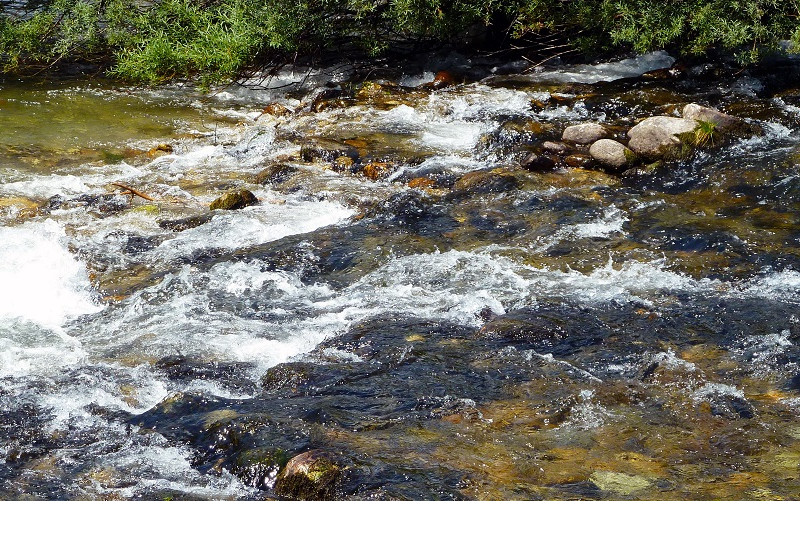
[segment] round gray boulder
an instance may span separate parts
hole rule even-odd
[[[636,158],[636,154],[624,145],[616,141],[609,139],[600,139],[590,146],[589,152],[592,158],[603,166],[616,170],[620,170],[633,164]]]

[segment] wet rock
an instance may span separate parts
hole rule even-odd
[[[276,117],[281,117],[286,116],[292,113],[290,109],[283,105],[279,103],[275,102],[268,105],[262,110],[262,114],[270,115]]]
[[[252,391],[256,385],[251,381],[249,374],[254,367],[253,363],[241,362],[206,361],[201,358],[181,355],[171,355],[159,359],[154,366],[157,371],[162,372],[171,380],[178,381],[205,380],[215,381],[226,387],[240,391]]]
[[[493,150],[499,148],[506,152],[517,145],[531,143],[539,139],[543,136],[551,137],[553,130],[553,125],[529,119],[513,119],[506,121],[496,129],[489,133],[481,136],[479,143],[479,148],[485,150]]]
[[[343,470],[333,459],[330,455],[317,450],[311,450],[294,457],[288,462],[277,478],[275,485],[275,493],[282,497],[298,500],[331,500],[336,494],[336,490],[342,478]]]
[[[305,363],[285,363],[269,369],[265,375],[261,378],[261,385],[265,392],[276,392],[280,390],[286,391],[295,392],[309,380],[309,366]]]
[[[455,78],[453,74],[448,71],[443,70],[436,73],[433,80],[429,85],[430,88],[435,89],[439,89],[451,86],[457,83]]]
[[[601,125],[597,123],[585,123],[581,124],[569,126],[564,130],[562,136],[562,141],[570,142],[585,145],[587,145],[608,136],[608,131]]]
[[[531,153],[520,162],[521,166],[527,170],[537,172],[544,172],[551,171],[556,165],[556,161],[552,156],[545,154],[541,154]]]
[[[408,182],[408,187],[413,188],[429,189],[435,187],[437,183],[436,181],[430,178],[424,177],[418,177],[413,179]]]
[[[340,156],[335,159],[332,163],[332,169],[338,172],[344,172],[351,171],[355,165],[355,161],[351,158],[347,156]]]
[[[277,185],[285,182],[298,172],[298,168],[284,164],[274,164],[260,171],[254,178],[253,182],[257,185]]]
[[[457,180],[453,188],[456,191],[475,193],[498,193],[507,192],[518,188],[520,184],[514,176],[500,169],[488,171],[478,171],[467,173]]]
[[[226,193],[212,202],[209,207],[211,211],[219,209],[224,210],[235,210],[244,208],[258,203],[258,200],[253,193],[245,189],[239,189]]]
[[[714,130],[721,132],[732,132],[737,133],[745,131],[749,126],[744,120],[721,112],[715,109],[692,103],[685,106],[682,113],[683,118],[690,120],[709,123],[714,125]]]
[[[575,168],[587,168],[591,167],[594,163],[593,158],[589,155],[582,153],[574,153],[565,157],[564,162],[567,166]]]
[[[94,195],[90,194],[84,194],[71,198],[67,199],[59,195],[51,197],[48,203],[43,209],[47,212],[58,209],[69,208],[84,207],[88,210],[99,214],[103,217],[119,213],[129,207],[128,201],[123,196],[112,193]]]
[[[163,155],[170,154],[174,153],[174,148],[170,144],[162,143],[150,149],[147,154],[151,158],[156,158]]]
[[[214,212],[208,212],[173,220],[162,220],[158,222],[159,227],[173,231],[178,232],[197,227],[206,223],[212,219],[217,214]]]
[[[635,126],[628,132],[629,142],[629,148],[638,155],[650,158],[680,156],[684,144],[693,140],[693,134],[699,124],[695,121],[682,118],[663,116],[656,116],[645,119]]]
[[[261,489],[270,489],[274,486],[278,473],[290,460],[285,450],[278,448],[260,448],[247,449],[238,454],[230,466],[230,471],[247,485]]]
[[[358,160],[359,156],[358,150],[355,147],[329,139],[318,138],[302,145],[300,153],[301,159],[307,162],[312,162],[318,160],[325,162],[333,162],[338,158],[344,156],[348,157],[354,161]]]
[[[390,174],[393,168],[392,164],[384,162],[373,162],[364,166],[363,173],[367,178],[374,180],[380,179]]]
[[[601,139],[592,144],[589,150],[591,157],[604,166],[616,170],[620,170],[626,168],[635,162],[636,156],[628,147],[616,141],[608,139]]]
[[[34,201],[24,197],[0,197],[0,216],[5,215],[11,215],[18,219],[23,219],[33,217],[35,216],[40,205]]]
[[[563,339],[567,334],[561,325],[548,318],[516,314],[512,313],[496,317],[483,325],[479,332],[482,337],[500,338],[515,341],[525,341],[533,343],[554,342]]]
[[[542,149],[547,152],[553,154],[562,156],[567,154],[569,151],[569,147],[565,144],[561,142],[547,141],[542,143]]]
[[[385,95],[384,87],[376,82],[367,81],[363,83],[354,96],[361,100],[367,100],[379,98]]]

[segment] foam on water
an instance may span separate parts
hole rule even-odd
[[[318,228],[342,222],[354,214],[354,211],[336,202],[321,201],[317,202],[295,200],[284,204],[274,204],[266,203],[234,212],[223,212],[214,217],[211,221],[198,227],[181,232],[178,236],[164,242],[153,253],[162,259],[186,255],[200,249],[213,248],[229,250],[273,241],[289,235],[308,232]]]
[[[84,265],[76,259],[66,248],[66,237],[62,228],[53,219],[40,222],[31,222],[15,227],[0,227],[0,319],[16,319],[28,320],[47,327],[60,327],[67,319],[99,311],[100,307],[93,301],[87,273]]]
[[[575,65],[557,69],[547,68],[530,76],[531,80],[537,80],[553,82],[569,82],[590,84],[602,81],[611,81],[626,78],[637,77],[647,72],[671,67],[676,60],[664,51],[657,51],[632,58],[624,59],[619,61],[592,65]]]

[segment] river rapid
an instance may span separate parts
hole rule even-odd
[[[432,83],[437,68],[362,79],[341,67],[328,71],[286,71],[258,86],[235,87],[204,95],[181,85],[151,89],[78,79],[0,84],[0,499],[286,499],[274,483],[289,459],[309,450],[325,454],[341,472],[327,499],[794,499],[800,497],[800,77],[800,61],[787,58],[743,72],[706,64],[668,72],[675,60],[662,52],[598,65],[565,66],[516,75],[508,66],[475,77],[464,60],[449,60],[456,81]],[[526,171],[519,161],[574,122],[600,121],[620,135],[645,116],[676,113],[692,101],[744,118],[760,131],[644,169],[614,174],[591,164],[581,149],[550,171]],[[244,209],[210,211],[210,201],[235,188],[247,188],[260,202]],[[153,200],[125,196],[116,184],[132,187]]]

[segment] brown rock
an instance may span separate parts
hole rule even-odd
[[[415,178],[408,182],[408,186],[412,188],[431,188],[436,185],[436,181],[432,179],[424,177]]]
[[[436,73],[436,74],[430,86],[435,89],[438,89],[454,85],[456,81],[454,77],[450,72],[446,71],[440,71]]]
[[[363,167],[363,172],[366,177],[373,180],[377,180],[390,174],[392,170],[392,166],[390,163],[380,162],[372,162]]]
[[[293,112],[288,108],[281,104],[276,102],[268,105],[262,110],[262,114],[267,114],[272,116],[279,117],[285,116],[290,114]]]
[[[151,148],[148,152],[148,156],[152,158],[156,158],[163,155],[173,153],[174,149],[170,144],[163,143]]]

